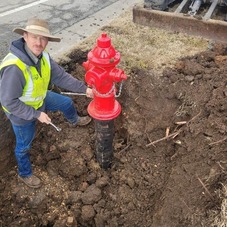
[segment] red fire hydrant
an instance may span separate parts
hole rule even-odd
[[[114,119],[119,115],[121,111],[121,107],[119,103],[115,98],[116,91],[115,84],[116,82],[120,82],[127,79],[127,76],[125,75],[123,70],[116,68],[116,66],[120,61],[120,53],[115,50],[111,43],[111,39],[104,32],[97,40],[97,44],[93,50],[88,53],[88,61],[83,63],[83,65],[86,71],[85,80],[92,89],[94,94],[94,98],[91,102],[88,107],[88,112],[95,120],[96,142],[96,158],[102,168],[106,169],[110,167],[112,161],[113,151],[113,146],[112,146],[114,131]]]
[[[104,32],[97,40],[97,46],[92,50],[88,54],[88,61],[83,63],[83,65],[86,71],[85,80],[89,86],[93,89],[94,98],[91,102],[88,107],[88,113],[94,118],[98,120],[110,120],[116,118],[120,114],[121,110],[121,106],[115,98],[116,89],[115,88],[115,82],[120,82],[127,79],[127,76],[125,75],[123,70],[116,68],[116,66],[120,60],[120,53],[115,50],[111,43],[111,39]]]

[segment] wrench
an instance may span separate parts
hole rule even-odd
[[[86,93],[81,93],[67,92],[61,92],[61,94],[68,95],[73,95],[86,96]]]
[[[56,125],[51,122],[48,123],[51,125],[59,132],[62,130],[61,128],[56,126]]]

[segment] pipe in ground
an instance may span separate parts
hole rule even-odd
[[[100,120],[95,120],[96,143],[96,148],[95,153],[97,161],[99,164],[103,169],[107,169],[111,166],[113,154],[113,147],[114,127],[114,120],[104,120],[106,121]]]

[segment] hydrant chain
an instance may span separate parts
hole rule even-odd
[[[115,94],[115,97],[120,97],[122,91],[123,85],[123,80],[120,85],[118,94]]]
[[[95,87],[96,86],[92,86],[92,87],[94,90],[94,91],[98,96],[103,97],[107,97],[112,93],[115,88],[115,84],[113,84],[113,85],[109,92],[108,92],[104,94],[99,93]],[[115,94],[115,97],[120,97],[122,91],[123,85],[123,80],[120,85],[118,94],[117,95],[114,91]]]
[[[109,89],[111,90],[104,94],[99,93],[96,89],[94,85],[92,87],[94,91],[98,96],[103,97],[107,97],[113,92],[115,88],[115,84],[114,83],[111,89]]]

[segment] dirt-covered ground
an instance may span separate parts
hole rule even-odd
[[[59,133],[52,127],[37,123],[37,134],[31,152],[31,158],[35,174],[42,178],[43,186],[39,189],[31,189],[18,182],[16,166],[7,170],[0,178],[0,226],[5,227],[31,226],[54,227],[74,226],[115,227],[120,226],[135,227],[139,226],[148,227],[195,227],[204,226],[227,227],[227,180],[226,176],[227,164],[227,99],[227,48],[223,45],[212,44],[206,41],[189,37],[179,34],[172,34],[131,24],[127,16],[126,23],[122,23],[125,18],[103,29],[113,36],[116,40],[117,49],[123,53],[121,67],[125,69],[129,77],[124,84],[121,96],[118,99],[122,107],[122,114],[114,121],[115,127],[115,132],[113,144],[114,154],[111,168],[107,170],[102,170],[96,161],[94,152],[95,148],[95,132],[94,121],[87,127],[71,127],[65,122],[61,113],[52,113],[52,121],[63,129]],[[85,73],[81,63],[85,61],[90,47],[89,42],[70,54],[68,60],[61,63],[66,70],[82,80]],[[80,115],[86,115],[90,100],[84,97],[74,97],[74,101]],[[135,45],[133,35],[145,39]],[[132,45],[138,50],[137,54],[129,51]],[[125,43],[131,37],[131,46]],[[142,46],[148,46],[154,49],[143,49]],[[136,28],[140,33],[135,32]]]

